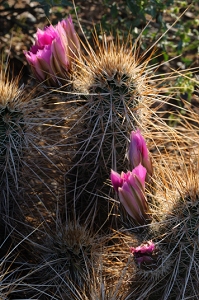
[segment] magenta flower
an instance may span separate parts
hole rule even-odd
[[[122,175],[121,175],[116,172],[112,170],[111,169],[111,173],[110,178],[113,186],[116,192],[118,192],[118,188],[121,187],[122,187],[123,183]]]
[[[135,261],[140,268],[145,269],[151,270],[155,269],[160,265],[161,261],[161,255],[160,251],[152,241],[147,241],[147,242],[142,244],[139,246],[135,248],[133,247],[130,248],[130,252],[133,254]]]
[[[60,84],[61,79],[68,78],[70,72],[72,67],[72,63],[79,52],[80,48],[80,44],[73,25],[71,17],[60,22],[55,26],[50,25],[43,30],[38,29],[36,34],[36,38],[35,43],[30,49],[30,51],[24,51],[24,53],[28,62],[31,66],[31,68],[36,78],[40,81],[45,81],[46,84],[51,85],[55,85]]]
[[[69,53],[71,57],[80,50],[80,43],[76,33],[74,27],[71,16],[69,16],[68,19],[65,19],[60,22],[62,27],[63,27],[67,35],[68,44],[69,52]]]
[[[118,193],[120,201],[123,206],[127,212],[133,219],[136,223],[140,224],[144,224],[146,220],[148,207],[147,201],[144,192],[145,188],[145,184],[146,170],[140,163],[137,167],[132,170],[132,172],[128,171],[127,173],[122,172],[120,176],[117,172],[111,170],[111,181],[114,188]]]
[[[152,176],[152,165],[148,150],[144,139],[139,130],[135,131],[132,131],[130,137],[130,143],[128,155],[132,168],[134,168],[140,164],[140,163],[146,168],[148,175]]]

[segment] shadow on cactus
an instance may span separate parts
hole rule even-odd
[[[50,294],[52,293],[58,297],[61,295],[65,299],[70,299],[69,295],[74,295],[70,297],[72,300],[77,288],[77,290],[83,289],[87,290],[90,281],[95,269],[99,265],[99,260],[102,254],[102,249],[104,240],[98,236],[93,234],[91,229],[90,229],[85,225],[80,225],[78,221],[70,221],[65,223],[59,224],[60,220],[56,220],[56,228],[51,231],[46,227],[43,232],[44,236],[41,242],[39,239],[34,245],[35,249],[40,250],[40,264],[36,267],[34,276],[38,278],[39,291],[40,295]],[[34,284],[30,290],[34,290]]]
[[[0,287],[0,299],[25,299],[27,296],[26,291],[27,293],[27,286],[26,281],[30,274],[32,275],[32,269],[34,258],[34,256],[31,252],[31,255],[24,257],[22,253],[24,249],[24,243],[29,237],[23,235],[23,238],[19,240],[15,240],[15,229],[11,228],[10,233],[8,231],[4,231],[6,235],[3,238],[2,231],[3,225],[1,220],[0,253],[0,278],[1,282]]]
[[[44,161],[48,161],[48,171],[53,166],[49,167],[52,162],[49,157],[49,151],[45,151],[47,147],[43,146],[47,141],[41,138],[41,130],[43,129],[43,138],[45,134],[46,127],[54,128],[51,123],[48,127],[47,125],[53,119],[52,115],[45,115],[45,111],[44,107],[48,100],[44,100],[45,96],[35,97],[35,88],[25,87],[18,88],[19,77],[10,81],[9,82],[8,75],[9,68],[8,65],[2,62],[0,74],[0,196],[1,200],[0,205],[2,214],[5,214],[7,220],[11,221],[13,214],[16,214],[18,219],[20,214],[23,219],[21,212],[23,207],[27,205],[26,201],[22,204],[25,196],[27,201],[33,193],[35,186],[39,187],[44,182],[44,178],[48,177],[47,166]],[[52,136],[50,136],[48,142],[49,148],[49,141],[53,142]],[[48,185],[48,190],[51,189]],[[40,88],[37,86],[37,90]],[[39,162],[41,159],[42,163]]]
[[[19,174],[21,169],[21,165],[23,153],[23,149],[27,144],[27,140],[25,132],[26,128],[24,117],[27,109],[27,103],[29,100],[25,95],[23,89],[18,87],[19,78],[9,81],[8,76],[9,69],[7,65],[4,67],[2,62],[0,73],[0,173],[1,173],[0,177],[1,213],[5,212],[9,215],[11,209],[13,209],[14,200],[17,194],[19,179]]]
[[[136,248],[132,248],[132,253],[137,264],[137,275],[133,278],[134,284],[132,287],[132,291],[127,299],[173,299],[196,299],[199,297],[198,274],[198,257],[199,253],[198,240],[199,205],[198,168],[190,161],[189,167],[184,164],[179,165],[178,171],[172,170],[172,157],[169,164],[169,157],[167,167],[162,167],[162,173],[166,174],[163,181],[159,180],[160,185],[156,197],[157,198],[162,188],[163,195],[159,198],[160,202],[157,210],[151,209],[154,216],[154,220],[149,226],[148,237],[148,242],[143,242],[143,244]],[[166,169],[170,171],[165,173]]]

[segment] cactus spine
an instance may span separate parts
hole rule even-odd
[[[107,41],[105,36],[101,44],[96,37],[96,48],[99,49],[95,52],[91,48],[87,49],[87,56],[77,63],[77,71],[74,75],[74,86],[79,94],[78,119],[76,123],[77,130],[76,139],[76,154],[69,172],[68,176],[76,185],[68,188],[75,191],[75,199],[77,203],[80,198],[80,209],[82,212],[86,206],[89,210],[97,203],[97,199],[100,197],[101,208],[107,206],[107,199],[103,202],[104,194],[110,195],[110,188],[104,184],[109,177],[110,169],[121,172],[127,168],[124,158],[125,156],[130,133],[138,124],[142,124],[142,120],[149,118],[150,113],[148,108],[151,106],[158,91],[157,87],[150,83],[150,72],[147,67],[150,57],[144,61],[144,57],[138,59],[138,51],[136,48],[136,42],[133,47],[129,41],[125,44],[118,41],[116,43]],[[75,210],[78,211],[78,203]],[[81,203],[85,206],[83,209]]]
[[[9,81],[7,77],[7,71],[2,69],[0,73],[0,171],[1,207],[2,208],[1,212],[5,212],[9,214],[10,209],[13,205],[17,190],[18,190],[19,174],[21,166],[22,154],[22,150],[26,142],[25,129],[24,114],[23,109],[25,98],[21,89],[18,88],[18,78],[13,80]]]
[[[198,252],[199,254],[198,239],[199,205],[198,196],[198,179],[197,168],[192,164],[190,159],[188,166],[188,160],[183,166],[179,166],[178,171],[172,169],[172,163],[163,168],[162,171],[167,176],[160,176],[160,182],[162,177],[162,189],[160,184],[155,198],[160,194],[161,189],[165,196],[161,196],[158,207],[152,213],[154,220],[148,227],[148,233],[144,238],[145,240],[153,240],[156,249],[145,264],[137,265],[137,274],[134,279],[134,283],[132,290],[127,299],[159,299],[163,300],[172,299],[198,299],[199,295],[198,276]],[[139,293],[135,292],[137,283],[139,287]]]

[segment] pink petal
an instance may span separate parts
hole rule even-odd
[[[43,60],[48,64],[50,64],[50,60],[52,53],[51,47],[48,45],[46,45],[41,51],[41,49],[37,51],[37,52],[36,56],[42,60]]]
[[[137,167],[132,170],[132,175],[136,176],[139,181],[141,184],[143,188],[144,191],[145,188],[145,183],[146,175],[147,171],[145,167],[143,167],[140,163]],[[135,182],[136,182],[135,180],[134,184],[135,186]],[[132,176],[131,178],[133,178]]]
[[[129,159],[133,167],[135,167],[140,163],[142,158],[142,154],[140,145],[139,132],[136,132],[132,131],[130,137],[129,154],[128,152]]]
[[[116,172],[112,170],[111,171],[110,178],[114,189],[115,189],[116,192],[118,192],[118,188],[122,186],[123,182],[122,178],[121,178],[120,174],[119,174]]]
[[[30,48],[30,52],[32,52],[34,54],[38,53],[36,52],[41,48],[39,46],[35,44],[36,45],[34,45]]]
[[[41,48],[42,48],[46,45],[48,45],[52,44],[52,42],[58,35],[55,29],[51,24],[48,28],[47,26],[46,29],[44,31],[39,29],[37,30],[36,37],[36,45],[37,45]]]
[[[146,242],[146,243],[139,246],[135,248],[133,247],[130,248],[130,250],[132,254],[137,253],[143,253],[141,254],[145,253],[147,254],[148,252],[148,254],[152,253],[155,249],[155,244],[151,241],[150,241]]]
[[[68,19],[64,20],[61,21],[61,25],[64,29],[66,33],[68,39],[68,43],[69,47],[71,49],[70,53],[71,51],[70,55],[73,56],[73,52],[75,53],[79,51],[80,49],[80,43],[76,33],[74,27],[71,16],[69,16]]]
[[[118,192],[118,196],[119,194],[120,201],[129,215],[133,218],[134,218],[135,221],[140,222],[140,220],[142,216],[141,211],[140,213],[139,201],[136,196],[135,194],[129,186],[127,182],[125,182],[121,188],[119,186]]]
[[[68,48],[65,46],[67,45],[66,38],[64,35],[61,35],[55,39],[52,43],[52,52],[55,57],[56,61],[59,62],[61,70],[63,67],[67,72],[70,66],[71,61],[68,54]]]
[[[27,60],[31,66],[34,73],[37,78],[42,81],[45,79],[45,76],[43,72],[42,71],[41,66],[38,59],[37,55],[32,53],[33,52],[28,51],[24,51],[24,53],[26,57]]]

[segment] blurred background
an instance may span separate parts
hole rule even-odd
[[[61,0],[40,0],[36,1],[28,0],[0,0],[0,53],[4,62],[9,54],[11,66],[11,72],[16,76],[21,72],[22,76],[21,83],[27,83],[30,74],[30,70],[24,57],[23,50],[29,49],[34,42],[34,38],[37,28],[43,28],[51,23],[55,24],[60,20],[71,14],[77,31],[81,39],[87,38],[91,45],[93,44],[92,35],[95,28],[99,37],[105,32],[110,40],[115,39],[117,35],[123,41],[129,34],[133,44],[137,37],[141,34],[141,39],[140,48],[141,52],[153,45],[156,41],[156,56],[150,63],[164,64],[159,68],[159,72],[170,72],[172,68],[180,70],[199,67],[199,5],[198,0],[189,1],[173,0],[89,0],[76,0],[74,5],[73,1]],[[186,78],[179,76],[175,85],[184,87],[184,98],[189,101],[194,101],[194,85],[193,77],[197,79],[197,73],[190,72]],[[172,27],[172,25],[180,16],[180,18]],[[78,23],[78,22],[82,25],[82,31]],[[77,12],[78,20],[77,19],[75,11]],[[162,35],[162,39],[158,40]]]

